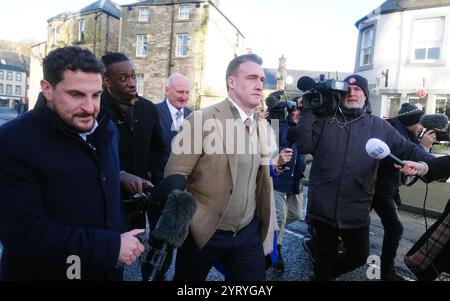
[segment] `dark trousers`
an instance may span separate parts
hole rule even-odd
[[[233,232],[217,230],[204,247],[199,251],[190,233],[181,248],[177,250],[174,281],[204,281],[208,274],[214,263],[220,260],[224,262],[224,268],[226,272],[225,281],[265,281],[265,266],[263,249],[259,231],[260,225],[259,218],[255,216],[250,224],[245,227],[235,234]]]
[[[314,219],[312,223],[317,233],[316,241],[317,243],[317,258],[314,265],[314,280],[331,280],[340,275],[351,271],[365,264],[369,255],[369,226],[353,229],[338,229],[332,226]],[[338,255],[339,237],[343,240],[345,252]]]
[[[381,273],[389,273],[393,268],[396,255],[403,232],[403,227],[398,215],[397,206],[394,200],[394,196],[384,195],[375,195],[373,199],[372,206],[375,211],[380,218],[382,224],[384,229],[384,233],[381,258]]]

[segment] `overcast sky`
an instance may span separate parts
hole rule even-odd
[[[354,67],[355,55],[358,33],[354,25],[357,20],[363,17],[379,6],[385,0],[234,0],[220,0],[220,8],[240,30],[246,38],[247,46],[264,59],[265,67],[278,67],[278,59],[283,55],[287,58],[287,68],[292,69],[334,71],[352,71]],[[47,19],[65,11],[77,11],[95,1],[91,0],[16,0],[14,1],[2,1],[2,9],[0,13],[0,39],[13,40],[31,39],[38,42],[46,40],[47,30]],[[137,2],[128,0],[115,0],[119,4],[127,4]]]

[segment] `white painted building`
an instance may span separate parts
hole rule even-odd
[[[442,113],[450,117],[450,1],[430,0],[388,0],[367,16],[357,21],[356,26],[359,31],[358,45],[355,63],[355,72],[367,78],[371,89],[370,97],[374,113],[382,117],[395,117],[403,102],[421,105],[427,114]]]

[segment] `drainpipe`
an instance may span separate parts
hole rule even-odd
[[[97,55],[96,52],[96,39],[97,25],[97,21],[98,17],[103,13],[100,11],[98,12],[97,12],[94,18],[94,34],[93,49],[93,53]]]
[[[172,10],[171,25],[171,30],[169,48],[169,56],[168,63],[167,76],[165,77],[169,77],[171,75],[172,63],[172,55],[173,45],[174,29],[175,11],[175,5],[174,0],[172,0],[171,3]]]

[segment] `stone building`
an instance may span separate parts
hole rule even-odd
[[[120,26],[121,10],[120,6],[109,0],[98,0],[81,9],[77,12],[65,12],[48,19],[48,37],[46,42],[42,42],[31,47],[31,63],[30,86],[30,108],[33,108],[40,90],[40,81],[42,77],[42,59],[52,50],[59,47],[74,45],[90,49],[99,57],[109,51],[118,51],[119,47]]]
[[[136,65],[139,94],[156,102],[164,100],[164,88],[165,80],[170,74],[181,73],[187,76],[192,82],[192,87],[189,107],[196,109],[207,106],[221,100],[226,96],[225,73],[227,65],[232,58],[245,52],[244,37],[239,30],[219,9],[217,0],[150,0],[122,6],[122,13],[120,51],[126,54]]]
[[[27,96],[27,80],[29,72],[29,58],[24,56],[20,56],[15,52],[4,50],[0,50],[0,106],[5,106],[13,108],[15,103],[22,98]]]

